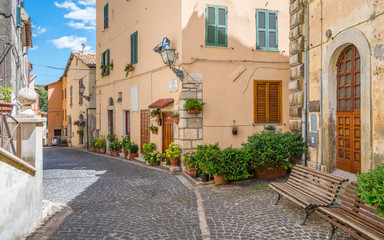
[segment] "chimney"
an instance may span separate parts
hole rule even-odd
[[[82,51],[84,54],[85,50],[85,45],[86,44],[82,43]]]

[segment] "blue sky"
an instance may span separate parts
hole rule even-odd
[[[29,61],[34,64],[32,74],[37,74],[36,84],[46,84],[52,82],[57,81],[64,71],[36,65],[36,64],[61,68],[65,68],[69,57],[72,51],[80,51],[82,42],[86,44],[86,51],[95,52],[96,40],[96,21],[95,0],[24,0],[24,5],[25,9],[31,18],[33,24],[32,28],[33,38],[33,48],[29,50]]]

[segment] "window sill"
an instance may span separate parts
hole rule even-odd
[[[287,124],[281,123],[252,123],[252,126],[270,126],[268,125],[275,126],[284,126]]]
[[[274,50],[264,49],[260,49],[256,48],[256,51],[260,51],[269,52],[279,52],[279,49]]]
[[[209,48],[216,48],[227,49],[231,49],[227,46],[221,46],[207,45],[206,44],[202,46],[204,47]]]

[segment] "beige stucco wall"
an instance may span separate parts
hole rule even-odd
[[[323,167],[328,171],[335,169],[336,159],[336,144],[335,139],[336,133],[335,118],[336,94],[335,67],[340,53],[344,47],[353,44],[357,47],[362,57],[362,99],[361,115],[362,119],[362,150],[361,171],[365,172],[374,167],[378,164],[384,162],[384,128],[382,120],[384,116],[383,110],[384,104],[382,99],[384,88],[382,81],[384,74],[382,70],[383,62],[383,44],[384,16],[378,15],[384,11],[384,1],[366,1],[360,0],[342,1],[322,0],[322,6],[320,0],[310,1],[309,39],[310,47],[309,57],[310,89],[309,95],[310,107],[315,109],[320,100],[320,82],[321,70],[323,75],[323,101],[324,113],[323,142],[324,146],[323,155]],[[320,162],[321,150],[316,152],[316,148],[309,148],[310,165],[314,165],[316,161]],[[327,39],[324,32],[328,29],[332,31],[332,37]]]
[[[68,125],[68,136],[70,140],[70,146],[84,148],[82,147],[86,147],[87,135],[87,126],[84,127],[83,144],[80,144],[80,138],[77,132],[80,128],[72,124],[79,119],[81,114],[85,122],[87,119],[87,108],[95,108],[96,104],[95,73],[96,72],[95,68],[90,68],[86,65],[79,59],[74,57],[70,64],[66,73],[67,77],[67,99],[66,103],[68,120],[70,119],[71,121]],[[84,96],[89,96],[91,101],[88,101],[84,98],[82,98],[82,103],[80,106],[79,99],[79,83],[80,79],[83,79],[83,84],[85,88]],[[70,103],[70,92],[71,86],[73,90],[72,97],[72,106]],[[91,118],[94,113],[93,111],[88,110],[88,118]],[[89,131],[88,136],[89,139],[93,139],[93,134]]]
[[[192,1],[188,0],[146,1],[133,0],[119,3],[109,2],[109,29],[103,30],[103,8],[107,1],[97,1],[97,71],[96,75],[97,95],[97,126],[103,135],[108,134],[107,126],[108,118],[108,101],[111,96],[114,101],[114,115],[115,121],[114,130],[120,140],[123,133],[123,110],[130,110],[131,101],[130,90],[132,85],[137,85],[139,94],[139,110],[148,110],[148,105],[161,98],[174,98],[176,102],[161,111],[171,111],[180,107],[182,82],[178,79],[178,92],[169,92],[169,80],[177,77],[162,61],[160,55],[151,50],[167,36],[179,55],[174,67],[184,70],[185,84],[189,74],[198,73],[203,75],[203,100],[206,104],[203,113],[203,139],[200,143],[214,143],[219,141],[222,148],[230,145],[239,146],[251,134],[262,129],[265,125],[253,126],[253,80],[275,80],[283,82],[282,113],[283,124],[277,126],[278,129],[287,130],[288,118],[288,86],[289,76],[288,53],[289,15],[288,11],[289,3],[277,1],[257,1],[245,0],[235,4],[231,1]],[[205,46],[205,8],[207,4],[224,6],[228,7],[228,48]],[[256,9],[266,9],[278,11],[279,41],[279,52],[256,50],[256,26],[255,19]],[[123,70],[126,63],[130,63],[130,35],[138,30],[139,59],[134,71],[126,78]],[[101,53],[110,48],[110,58],[114,64],[114,68],[110,75],[102,78],[99,70]],[[140,112],[131,112],[131,137],[136,143],[140,143]],[[151,140],[161,148],[162,140],[162,128],[159,126],[159,135],[151,135]],[[247,69],[234,81],[229,78],[241,65]],[[234,119],[239,127],[239,133],[236,137],[230,133]],[[122,102],[117,104],[117,97],[120,90],[123,95]],[[214,60],[209,62],[197,59]],[[231,60],[239,60],[236,62],[228,62]],[[172,5],[172,12],[168,9]]]
[[[63,117],[62,112],[63,114],[62,103],[62,81],[60,80],[58,81],[50,84],[46,86],[46,88],[48,92],[48,116],[47,114],[48,122],[48,145],[51,145],[51,140],[54,136],[54,130],[57,129],[63,129],[63,124],[62,119]]]

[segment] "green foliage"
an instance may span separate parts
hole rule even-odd
[[[244,156],[255,169],[260,169],[260,167],[265,167],[269,168],[282,167],[286,168],[291,167],[291,163],[289,161],[290,157],[300,156],[304,152],[306,151],[305,145],[300,134],[287,132],[283,133],[280,131],[276,133],[269,131],[263,131],[248,137],[247,143],[243,143]]]
[[[274,130],[277,128],[275,126],[269,125],[267,126],[265,126],[264,129],[267,130]]]
[[[134,70],[133,65],[130,63],[129,63],[125,65],[124,72],[126,73],[126,77],[128,77],[129,73],[130,72]]]
[[[110,143],[118,141],[118,140],[115,134],[108,134],[107,137],[108,142]]]
[[[193,98],[188,98],[185,103],[184,108],[187,109],[197,109],[202,110],[204,105],[206,104],[203,102],[200,103],[197,99]]]
[[[164,154],[159,153],[156,149],[156,147],[154,143],[150,143],[146,144],[143,144],[143,148],[144,152],[143,154],[144,158],[148,163],[153,164],[156,162],[160,162],[164,156]]]
[[[220,149],[218,143],[217,143],[213,145],[198,145],[195,154],[194,152],[194,157],[199,164],[199,168],[201,169],[203,174],[208,174],[213,173],[209,171],[214,167],[210,166],[216,163],[220,153]]]
[[[151,117],[156,117],[156,116],[161,114],[161,113],[160,109],[154,109],[156,110],[152,110],[150,113]]]
[[[97,139],[93,139],[95,140],[90,140],[90,146],[93,148],[97,147],[96,146]]]
[[[109,145],[109,150],[113,151],[114,152],[120,151],[122,146],[121,147],[121,142],[116,141],[114,142],[110,142]]]
[[[171,118],[179,118],[179,113],[175,112],[171,115]]]
[[[11,101],[11,94],[13,91],[13,89],[8,85],[4,86],[6,87],[0,86],[0,90],[2,95],[1,94],[0,100],[4,101],[8,103],[12,102]]]
[[[129,146],[130,153],[133,154],[137,153],[139,148],[138,145],[133,142],[131,142]]]
[[[267,185],[260,185],[252,187],[253,190],[262,190],[267,189],[270,187]]]
[[[168,150],[167,148],[166,151],[166,156],[169,158],[175,159],[180,157],[181,155],[180,147],[176,144],[173,141],[169,146]]]
[[[77,130],[77,132],[79,135],[83,135],[84,134],[84,130],[80,129],[81,130]]]
[[[130,137],[126,136],[125,137],[124,136],[122,140],[121,144],[122,142],[122,147],[126,149],[129,149],[129,147],[131,143]]]
[[[95,147],[98,148],[106,148],[106,139],[105,141],[104,135],[101,135],[100,137],[96,139]]]
[[[152,131],[157,132],[158,131],[158,127],[154,126],[150,126],[149,129]]]
[[[182,163],[183,161],[184,167],[185,165],[187,169],[194,168],[198,168],[199,166],[199,162],[195,157],[193,153],[191,154],[184,154],[182,158]]]
[[[143,149],[144,153],[151,153],[156,149],[156,145],[153,143],[144,143],[143,145]]]
[[[46,90],[45,89],[43,85],[36,85],[36,86],[39,90],[38,94],[39,96],[39,110],[41,110],[45,112],[48,112],[48,91]]]
[[[380,216],[384,218],[384,164],[380,164],[375,169],[370,171],[366,173],[357,174],[358,189],[359,193],[358,194],[367,204],[371,206],[375,206],[377,211]]]

